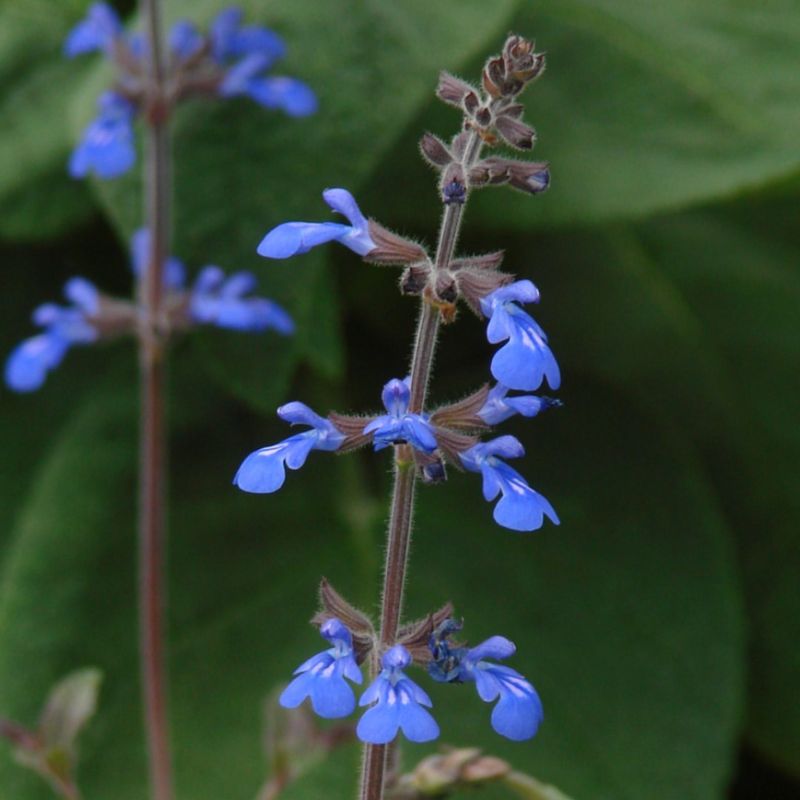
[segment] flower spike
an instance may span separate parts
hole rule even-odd
[[[495,507],[493,515],[497,524],[512,530],[526,532],[541,528],[545,515],[555,524],[559,524],[558,516],[548,500],[531,488],[521,475],[498,457],[513,458],[524,455],[524,448],[515,437],[507,435],[474,446],[460,454],[461,462],[467,470],[481,473],[483,478],[483,492],[485,500],[492,501],[501,493],[501,498]]]
[[[336,451],[343,442],[344,436],[330,421],[322,418],[301,402],[291,402],[278,409],[277,413],[283,419],[293,424],[304,424],[310,426],[308,430],[290,437],[280,443],[262,448],[251,453],[242,463],[232,482],[244,491],[252,493],[272,493],[281,488],[285,480],[285,468],[296,470],[303,466],[311,450]]]
[[[492,343],[509,340],[495,355],[491,363],[491,374],[500,382],[512,389],[523,390],[536,390],[545,378],[552,389],[557,389],[560,384],[560,373],[558,365],[547,343],[547,336],[541,328],[517,303],[538,302],[539,292],[530,280],[522,280],[499,288],[481,300],[481,308],[484,314],[490,320],[487,329],[487,339]]]
[[[307,252],[314,247],[332,241],[337,241],[363,257],[376,247],[369,233],[369,223],[359,208],[351,193],[344,189],[337,188],[324,190],[323,196],[331,209],[345,216],[351,224],[327,222],[323,223],[293,222],[284,223],[271,230],[264,238],[257,249],[258,254],[264,257],[276,259],[284,259]]]
[[[320,634],[332,644],[331,648],[317,654],[299,666],[295,671],[295,678],[280,695],[279,704],[286,708],[296,708],[307,698],[311,699],[313,710],[320,716],[328,719],[345,717],[355,709],[355,695],[345,679],[361,685],[363,677],[354,657],[352,633],[338,618],[330,618],[321,625]]]
[[[411,742],[427,742],[439,737],[439,726],[424,706],[431,707],[432,703],[427,694],[415,683],[404,674],[403,669],[411,664],[411,656],[402,645],[395,645],[381,657],[382,671],[364,693],[359,702],[360,707],[375,703],[362,717],[357,725],[356,734],[362,741],[373,744],[385,744],[393,740],[400,729]]]
[[[374,449],[378,451],[392,444],[403,443],[411,444],[414,448],[428,454],[437,448],[437,441],[426,415],[407,413],[410,396],[410,378],[403,380],[393,379],[383,387],[382,400],[388,414],[377,417],[364,427],[363,433],[373,435]]]

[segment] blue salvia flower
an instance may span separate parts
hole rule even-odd
[[[263,106],[272,109],[279,109],[292,116],[300,117],[312,114],[317,110],[317,98],[309,86],[298,79],[282,76],[267,76],[263,74],[285,55],[286,49],[282,39],[272,31],[259,26],[242,26],[242,11],[236,8],[230,8],[220,12],[211,25],[212,56],[219,64],[227,67],[233,59],[238,59],[228,69],[219,87],[219,94],[224,97],[246,95]]]
[[[480,698],[487,703],[499,699],[491,714],[491,724],[496,732],[514,741],[524,741],[534,736],[543,718],[542,704],[533,686],[521,675],[511,668],[484,660],[488,658],[504,660],[514,654],[516,646],[503,636],[493,636],[477,646],[467,650],[461,657],[457,680],[464,682],[474,681]]]
[[[253,273],[242,271],[227,277],[219,267],[207,266],[200,272],[193,286],[190,302],[190,314],[193,320],[200,324],[210,324],[235,330],[257,332],[271,328],[284,335],[291,335],[294,331],[294,324],[288,313],[273,301],[260,297],[246,297],[255,287],[257,281]]]
[[[279,702],[284,708],[296,708],[307,698],[311,698],[312,709],[322,718],[338,718],[348,716],[355,708],[355,697],[352,689],[345,679],[361,685],[363,678],[354,656],[352,634],[340,620],[331,617],[320,627],[320,634],[332,644],[331,648],[317,654],[299,666],[294,673],[296,677],[280,695]]]
[[[432,707],[432,703],[426,692],[404,674],[403,669],[411,663],[411,656],[402,645],[395,645],[383,655],[381,672],[360,698],[359,705],[363,706],[375,703],[360,719],[356,729],[357,735],[364,743],[383,744],[393,741],[400,729],[408,740],[416,742],[427,742],[439,737],[439,728],[435,720],[423,706]]]
[[[303,466],[311,450],[335,451],[340,447],[345,437],[330,421],[319,416],[307,406],[299,402],[291,402],[280,407],[277,412],[281,418],[293,424],[304,424],[310,426],[308,430],[290,437],[280,443],[262,448],[253,452],[243,461],[234,478],[234,484],[244,491],[255,493],[271,493],[280,489],[285,480],[285,468],[296,470]]]
[[[529,418],[535,417],[541,412],[555,406],[561,405],[560,401],[550,398],[531,395],[508,396],[509,387],[498,382],[490,391],[484,405],[478,412],[478,416],[489,426],[500,424],[516,414]]]
[[[68,167],[69,174],[74,178],[84,178],[91,172],[101,179],[111,179],[126,173],[135,164],[136,154],[133,126],[135,109],[125,98],[113,91],[106,91],[98,99],[99,114],[86,128],[78,145],[71,155]]]
[[[178,62],[185,62],[199,54],[205,43],[205,39],[194,24],[187,20],[180,20],[171,27],[169,38],[169,48]]]
[[[19,392],[29,392],[37,390],[43,385],[48,372],[59,365],[72,345],[91,344],[97,340],[98,333],[91,323],[92,318],[98,314],[99,295],[95,286],[86,279],[75,277],[68,281],[64,289],[65,296],[73,305],[65,307],[50,303],[39,306],[33,313],[33,322],[44,328],[43,332],[24,341],[13,350],[5,364],[5,383],[13,390]]]
[[[552,389],[557,389],[560,384],[560,373],[558,365],[547,343],[547,336],[541,328],[517,303],[538,302],[539,292],[530,280],[522,280],[502,287],[481,299],[481,309],[489,321],[487,328],[487,337],[491,344],[509,340],[494,356],[491,363],[491,373],[498,381],[515,390],[536,390],[545,378]]]
[[[483,480],[483,495],[488,502],[503,494],[494,509],[493,516],[498,525],[517,531],[532,531],[541,528],[545,515],[555,524],[560,523],[556,513],[548,500],[530,487],[522,476],[499,458],[519,458],[525,454],[522,444],[513,436],[505,435],[486,442],[477,444],[459,455],[465,469],[482,474]]]
[[[122,24],[115,10],[107,4],[102,2],[98,2],[91,5],[85,19],[78,23],[69,33],[64,44],[64,52],[67,57],[73,57],[82,54],[100,50],[104,51],[107,55],[111,55],[115,42],[122,32]]]
[[[351,193],[345,189],[335,188],[323,191],[323,198],[333,210],[347,217],[351,225],[329,222],[322,223],[300,222],[290,222],[279,225],[266,235],[258,247],[258,253],[262,256],[275,259],[283,259],[306,252],[319,245],[332,241],[337,241],[363,257],[376,247],[369,234],[369,223],[362,213]]]
[[[406,443],[423,452],[430,453],[438,446],[431,424],[425,416],[407,413],[410,396],[410,377],[403,380],[393,379],[383,386],[382,401],[387,413],[373,420],[364,427],[363,434],[372,434],[375,452],[393,444]]]

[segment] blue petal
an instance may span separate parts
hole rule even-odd
[[[68,280],[64,288],[64,294],[70,301],[80,308],[83,313],[93,317],[98,313],[99,307],[99,293],[95,285],[86,279],[79,277],[74,277]]]
[[[251,53],[243,58],[228,70],[219,86],[218,91],[221,96],[226,97],[250,93],[251,85],[258,74],[262,72],[268,65],[267,57],[259,53]]]
[[[559,520],[550,503],[527,484],[520,474],[507,465],[499,464],[496,470],[501,480],[502,497],[494,508],[494,520],[502,526],[513,530],[526,532],[536,530],[542,526],[545,514],[554,524],[559,524]]]
[[[306,117],[316,112],[318,108],[318,103],[316,95],[308,85],[298,79],[287,77],[276,77],[272,76],[251,81],[247,88],[248,95],[265,108],[282,110],[291,117]]]
[[[330,421],[320,416],[304,403],[297,401],[292,401],[281,406],[277,409],[277,413],[280,418],[292,424],[304,424],[309,426],[318,430],[326,430],[333,427]]]
[[[434,451],[438,445],[437,441],[429,423],[420,416],[413,414],[407,414],[404,419],[404,426],[407,432],[407,437],[408,442],[417,449],[429,454]]]
[[[250,454],[241,464],[233,480],[234,484],[244,491],[254,493],[271,493],[280,489],[285,481],[285,473],[284,460],[288,442],[281,443],[260,449]]]
[[[193,23],[187,20],[180,20],[173,25],[170,34],[169,41],[172,52],[182,60],[186,60],[198,53],[204,44],[204,39]]]
[[[300,705],[311,692],[315,677],[314,673],[310,672],[304,672],[294,678],[281,694],[279,698],[279,703],[282,707],[289,708],[294,708]]]
[[[347,226],[337,223],[328,222],[324,223],[290,222],[278,226],[272,230],[264,237],[257,250],[258,254],[264,257],[282,259],[307,252],[316,246],[342,237],[351,229]]]
[[[232,54],[235,38],[243,16],[242,10],[237,7],[230,7],[219,12],[212,22],[210,28],[210,34],[212,42],[212,50],[214,58],[220,63]]]
[[[239,271],[231,275],[224,284],[220,293],[223,298],[240,298],[244,295],[253,291],[257,285],[257,280],[254,274],[248,271]]]
[[[400,723],[400,710],[397,703],[392,704],[384,703],[375,706],[367,710],[359,721],[356,730],[358,738],[362,741],[373,744],[385,744],[393,740],[397,734]]]
[[[472,669],[471,676],[475,681],[477,691],[481,699],[485,702],[491,702],[499,696],[502,690],[502,686],[500,680],[493,674],[491,670],[479,667]]]
[[[399,724],[406,738],[414,742],[427,742],[435,739],[439,736],[440,730],[438,725],[430,713],[419,705],[413,702],[406,705],[401,703],[399,717]]]
[[[320,635],[324,638],[331,642],[338,640],[342,642],[351,648],[352,646],[352,635],[350,631],[338,618],[332,617],[324,622],[320,628]]]
[[[410,395],[410,388],[406,382],[396,379],[392,379],[384,385],[381,396],[384,407],[389,414],[400,417],[407,412]],[[338,191],[339,192],[344,192],[344,190],[328,190],[328,192]]]
[[[491,658],[499,660],[503,660],[508,658],[516,652],[516,645],[504,636],[495,635],[469,650],[467,656],[469,660],[477,662],[486,658]]]
[[[111,6],[105,3],[94,3],[90,8],[86,18],[77,24],[69,33],[64,44],[64,52],[66,56],[71,57],[100,49],[110,52],[113,46],[114,39],[120,34],[122,27],[119,17]]]
[[[300,469],[304,465],[307,458],[316,443],[317,436],[315,431],[308,431],[289,438],[284,442],[287,446],[284,459],[287,467],[294,470]]]
[[[30,392],[39,389],[43,384],[49,370],[55,368],[63,359],[69,347],[69,343],[57,336],[47,333],[43,333],[24,341],[15,348],[6,361],[4,377],[9,388],[18,392]]]
[[[543,718],[543,711],[540,699],[531,685],[521,676],[517,675],[518,680],[511,681],[500,679],[503,686],[499,700],[492,712],[491,719],[492,726],[498,733],[514,741],[522,741],[532,738],[535,734]]]
[[[352,194],[348,190],[341,188],[330,188],[323,191],[323,198],[331,209],[341,214],[347,218],[353,227],[366,228],[368,223]]]
[[[484,463],[481,468],[482,480],[482,491],[485,500],[489,502],[495,499],[502,489],[502,483],[494,467],[490,464]]]
[[[311,686],[311,697],[313,710],[320,716],[329,719],[347,716],[353,712],[356,703],[353,691],[340,674],[341,666],[335,661],[325,670],[317,674]]]
[[[267,57],[268,67],[286,54],[286,47],[282,38],[276,33],[266,28],[254,25],[240,28],[235,35],[231,47],[233,54],[244,54],[257,52]]]

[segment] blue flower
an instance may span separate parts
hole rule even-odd
[[[277,303],[261,297],[244,297],[255,288],[256,278],[252,273],[241,271],[227,277],[219,267],[207,266],[198,275],[191,294],[190,313],[195,322],[242,331],[257,332],[271,328],[286,336],[294,332],[294,324],[290,316]]]
[[[64,52],[66,56],[71,57],[101,49],[107,54],[111,54],[116,40],[122,32],[122,24],[115,10],[106,3],[98,2],[91,5],[85,19],[78,23],[69,33],[64,44]]]
[[[424,706],[431,707],[432,703],[427,694],[401,671],[411,663],[411,656],[402,645],[394,645],[382,658],[382,671],[360,698],[359,705],[376,704],[364,713],[357,726],[357,735],[364,743],[383,744],[393,741],[400,729],[407,739],[416,742],[427,742],[439,737],[439,726]]]
[[[292,116],[299,117],[311,115],[317,110],[317,97],[309,87],[298,79],[280,76],[267,77],[263,74],[285,55],[286,49],[282,39],[272,31],[258,26],[241,26],[242,14],[241,9],[231,8],[220,13],[212,23],[211,30],[212,57],[222,66],[226,67],[227,71],[219,87],[219,94],[224,97],[246,95],[263,106],[272,109],[279,109]],[[240,59],[232,64],[228,63],[233,59]]]
[[[210,26],[210,35],[212,47],[212,56],[218,63],[223,65],[232,59],[255,54],[259,54],[268,57],[266,68],[285,55],[286,47],[280,36],[269,29],[258,26],[242,26],[243,11],[235,6],[220,11]]]
[[[173,25],[170,32],[169,43],[170,49],[175,56],[181,61],[186,61],[194,56],[198,55],[204,46],[205,40],[193,23],[187,20],[180,20]]]
[[[407,413],[410,396],[410,378],[403,381],[394,378],[385,385],[382,392],[382,400],[387,414],[378,417],[364,427],[363,434],[373,434],[374,450],[378,451],[392,444],[406,443],[423,452],[430,453],[437,448],[437,442],[431,425],[424,415]]]
[[[83,178],[90,172],[94,172],[100,179],[112,179],[127,172],[135,163],[136,155],[133,127],[134,107],[122,96],[111,90],[102,94],[98,100],[99,114],[84,131],[81,141],[73,152],[69,162],[69,174],[74,178]]]
[[[560,401],[551,398],[532,395],[523,395],[510,397],[506,396],[510,388],[498,382],[490,391],[483,407],[479,410],[478,415],[488,425],[493,426],[503,422],[516,414],[530,418],[551,407],[560,405]]]
[[[469,649],[461,655],[458,679],[463,682],[474,681],[480,698],[486,702],[491,702],[500,697],[491,714],[491,726],[500,734],[514,741],[524,741],[534,736],[543,718],[542,704],[533,686],[521,675],[513,669],[484,660],[486,658],[505,659],[514,654],[516,647],[512,642],[501,636],[493,636],[474,648]]]
[[[334,646],[317,654],[299,666],[294,672],[295,678],[280,695],[279,702],[284,708],[296,708],[309,696],[314,710],[322,718],[338,718],[348,716],[355,708],[355,695],[344,678],[361,685],[362,675],[354,657],[351,632],[339,619],[331,618],[320,627],[320,634]]]
[[[43,384],[48,372],[59,365],[72,345],[92,343],[98,339],[98,333],[91,323],[91,318],[98,313],[99,295],[95,286],[85,279],[76,277],[66,283],[63,294],[75,305],[64,307],[53,304],[45,304],[34,310],[33,322],[45,329],[42,333],[24,341],[13,350],[5,364],[5,382],[13,391],[28,392],[39,389]]]
[[[150,235],[149,230],[142,228],[135,232],[131,239],[131,265],[135,276],[140,280],[146,269],[150,255]],[[168,257],[165,263],[163,271],[163,281],[166,288],[175,291],[182,290],[186,282],[186,270],[184,264],[178,259],[174,257]]]
[[[545,515],[555,524],[559,524],[559,520],[552,506],[545,498],[530,487],[522,476],[498,457],[515,458],[524,455],[524,447],[515,437],[506,435],[484,443],[479,443],[459,455],[466,470],[482,473],[484,498],[488,501],[494,500],[499,493],[503,495],[496,505],[492,516],[499,525],[517,531],[532,531],[541,527]]]
[[[307,252],[315,246],[336,240],[363,257],[376,247],[369,235],[369,223],[360,210],[353,196],[345,189],[336,188],[324,190],[323,197],[330,207],[348,218],[350,225],[330,222],[323,223],[291,222],[281,224],[268,233],[257,248],[260,256],[276,259],[283,259]]]
[[[243,461],[233,480],[234,484],[244,491],[255,493],[271,493],[280,489],[285,480],[285,468],[296,470],[303,466],[311,450],[336,451],[346,438],[330,421],[319,416],[303,403],[291,402],[279,408],[277,412],[281,418],[293,424],[304,424],[310,426],[309,430],[295,435],[277,444],[262,448],[252,453]]]
[[[536,390],[546,378],[552,390],[560,386],[560,373],[558,365],[547,343],[547,337],[541,328],[517,303],[538,302],[539,292],[530,280],[522,280],[500,288],[480,300],[483,314],[490,319],[487,329],[488,342],[495,343],[508,340],[506,344],[496,353],[491,363],[491,373],[498,381],[515,390]]]

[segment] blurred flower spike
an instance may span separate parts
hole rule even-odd
[[[174,105],[185,99],[198,96],[227,98],[244,95],[267,109],[280,110],[292,117],[308,116],[317,110],[317,99],[311,88],[297,78],[266,74],[286,53],[285,43],[277,34],[264,27],[242,25],[243,15],[239,8],[226,8],[215,17],[205,35],[186,19],[176,22],[169,35],[171,55],[166,83],[169,89],[163,96],[152,91],[148,78],[146,41],[140,34],[127,34],[116,11],[108,4],[100,2],[91,5],[86,17],[71,30],[64,43],[64,54],[70,58],[97,51],[102,52],[116,67],[116,78],[113,86],[99,97],[97,116],[86,128],[69,162],[69,174],[78,179],[93,174],[102,179],[113,179],[127,172],[135,162],[134,121],[139,112],[152,120],[170,113]]]
[[[134,303],[102,294],[89,280],[75,276],[66,283],[63,294],[72,304],[66,307],[47,302],[33,312],[33,322],[45,330],[35,336],[25,340],[14,349],[6,361],[4,377],[8,387],[17,392],[32,392],[42,386],[49,372],[59,366],[72,346],[91,344],[125,335],[136,335],[140,311]],[[206,324],[245,332],[260,332],[270,329],[287,336],[293,332],[294,324],[289,314],[273,301],[250,294],[255,287],[255,278],[250,272],[238,272],[228,277],[218,266],[208,266],[202,269],[191,288],[186,288],[186,269],[181,261],[171,256],[164,264],[165,309],[166,323],[171,330],[179,331]],[[137,279],[141,279],[146,267],[150,233],[142,228],[131,239],[131,267]]]
[[[284,223],[271,230],[264,238],[257,249],[260,256],[275,259],[284,259],[307,252],[314,247],[335,240],[363,257],[376,248],[376,244],[370,237],[369,222],[364,216],[351,193],[345,189],[334,188],[323,191],[323,197],[331,209],[345,216],[351,225],[331,222],[318,223],[304,222],[290,222]]]
[[[295,669],[295,678],[282,693],[279,699],[280,705],[287,708],[294,708],[300,705],[306,698],[310,698],[313,709],[321,717],[330,719],[348,716],[355,710],[355,697],[352,689],[345,679],[361,685],[363,677],[354,657],[352,634],[340,620],[331,617],[320,628],[320,634],[332,644],[331,648],[315,655]]]

